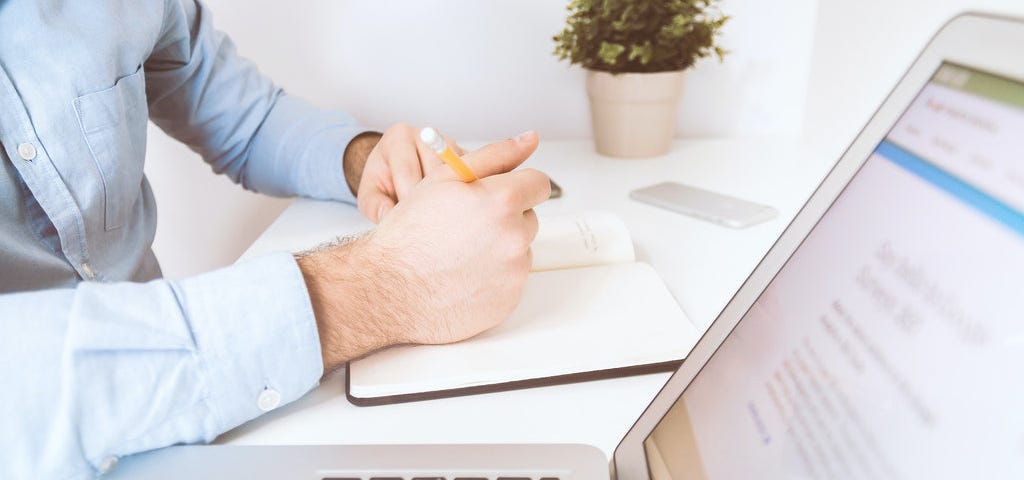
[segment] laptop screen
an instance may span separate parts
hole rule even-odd
[[[943,64],[644,443],[652,478],[961,478],[1024,477],[1024,205],[1024,83],[949,63]]]

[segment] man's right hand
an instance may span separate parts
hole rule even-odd
[[[448,343],[466,339],[496,325],[506,319],[518,303],[531,263],[530,246],[539,226],[533,208],[550,197],[550,185],[547,175],[532,169],[514,170],[537,148],[537,134],[529,132],[508,140],[491,144],[465,156],[464,160],[482,180],[468,184],[461,182],[449,168],[434,169],[368,235],[344,245],[322,249],[298,259],[307,284],[319,329],[325,372],[382,347],[406,343]]]

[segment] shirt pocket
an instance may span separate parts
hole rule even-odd
[[[140,196],[142,185],[148,115],[143,69],[140,65],[135,73],[119,78],[112,87],[78,97],[73,101],[80,125],[102,181],[104,198],[105,229],[109,231],[123,226]]]

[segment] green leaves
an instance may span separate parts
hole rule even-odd
[[[625,51],[625,47],[623,45],[615,43],[601,42],[600,48],[597,54],[601,61],[608,65],[615,65],[619,56]]]
[[[722,58],[727,52],[715,44],[716,37],[729,18],[716,9],[719,0],[572,0],[567,7],[569,12],[565,29],[553,38],[556,44],[554,54],[559,58],[589,69],[613,72],[652,72],[678,70],[690,67],[696,60],[711,55]]]
[[[646,65],[651,61],[654,52],[652,42],[647,41],[642,44],[635,44],[630,47],[630,51],[627,59],[630,61],[638,60],[642,65]]]
[[[663,26],[658,34],[672,38],[680,38],[692,32],[694,28],[694,18],[681,13],[672,17],[671,21],[666,25]]]

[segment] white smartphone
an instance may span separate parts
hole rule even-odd
[[[722,225],[734,228],[743,228],[775,218],[779,214],[775,208],[702,189],[673,182],[665,182],[632,191],[629,197],[638,201]]]

